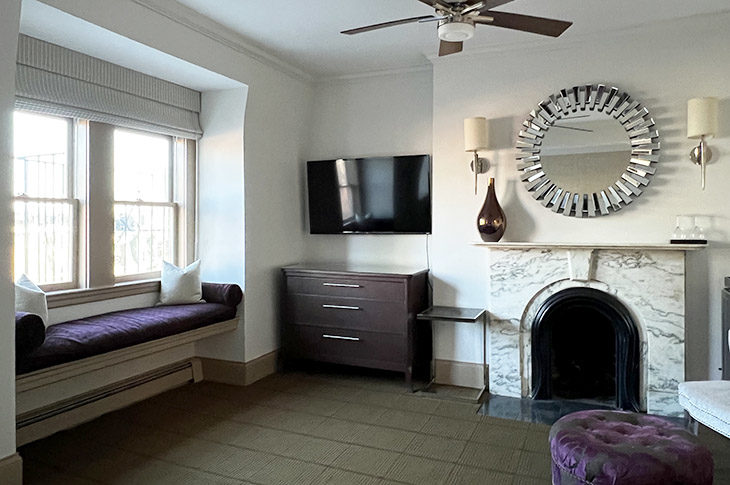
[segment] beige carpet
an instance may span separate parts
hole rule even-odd
[[[303,484],[383,484],[387,483],[432,484],[550,484],[548,426],[474,415],[478,405],[437,400],[405,393],[400,382],[387,379],[293,373],[270,377],[247,388],[204,383],[181,388],[22,448],[26,483],[31,484],[235,484],[244,483],[294,485]],[[710,437],[716,447],[724,448],[715,457],[730,463],[726,440]],[[730,469],[717,470],[730,477]]]

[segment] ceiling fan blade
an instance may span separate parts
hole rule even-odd
[[[463,42],[450,42],[441,40],[440,42],[438,55],[439,57],[461,52],[463,48]]]
[[[340,32],[343,34],[352,35],[384,28],[410,23],[418,22],[426,19],[430,19],[434,16],[429,15],[427,16],[422,16],[403,19],[387,22],[375,24],[358,28],[351,29]]]
[[[547,36],[558,37],[568,28],[572,25],[572,22],[551,19],[504,12],[490,11],[482,12],[484,16],[491,17],[493,20],[474,18],[475,23],[491,25],[504,28],[523,31]]]

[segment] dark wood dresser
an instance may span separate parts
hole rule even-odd
[[[428,379],[431,356],[431,332],[427,325],[417,327],[416,316],[428,307],[427,270],[411,270],[370,266],[302,264],[282,268],[284,279],[284,304],[282,338],[284,363],[288,364],[295,360],[309,360],[404,372],[407,387],[412,388],[412,378]]]

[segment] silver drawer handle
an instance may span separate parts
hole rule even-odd
[[[322,307],[325,308],[335,309],[354,310],[360,310],[360,307],[356,306],[338,305],[327,304],[323,304]]]
[[[323,334],[322,337],[324,338],[340,340],[353,341],[360,341],[360,338],[354,337],[341,336],[335,335]]]
[[[323,286],[332,287],[354,288],[360,288],[361,286],[362,285],[354,284],[333,283],[331,283],[326,282],[322,283]]]

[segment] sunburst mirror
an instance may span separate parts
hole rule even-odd
[[[521,178],[532,197],[554,212],[577,217],[593,217],[618,211],[638,197],[649,183],[654,173],[660,150],[659,134],[647,108],[617,88],[600,84],[571,87],[550,96],[538,105],[524,122],[517,141],[518,157],[518,169],[521,173]]]

